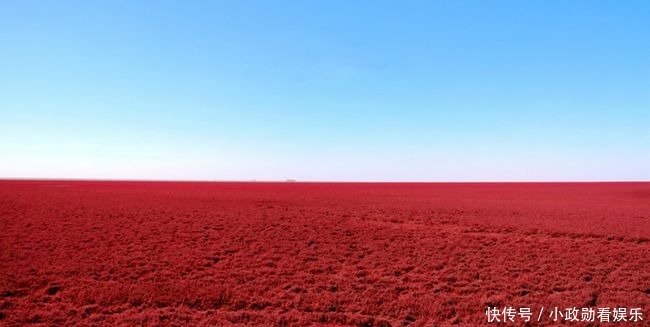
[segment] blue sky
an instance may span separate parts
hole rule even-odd
[[[650,180],[650,1],[454,1],[3,1],[0,5],[0,173],[1,177],[250,180],[444,181],[535,181]]]

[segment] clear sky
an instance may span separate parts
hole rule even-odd
[[[0,6],[0,177],[248,180],[479,181],[650,180],[650,1],[126,1],[1,1]]]

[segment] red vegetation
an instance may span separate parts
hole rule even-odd
[[[484,325],[486,306],[541,307],[643,307],[645,325],[650,319],[650,183],[522,184],[366,184],[288,183],[186,183],[35,181],[0,181],[0,325],[14,326],[32,322],[47,325],[110,325],[391,326]],[[533,326],[552,324],[548,321]]]

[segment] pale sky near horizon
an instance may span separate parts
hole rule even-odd
[[[111,179],[393,181],[575,181],[650,180],[650,1],[450,1],[3,1],[0,5],[0,178],[88,178]]]

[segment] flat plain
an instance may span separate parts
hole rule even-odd
[[[538,312],[541,307],[611,307],[642,308],[644,321],[633,324],[641,326],[650,322],[650,183],[279,183],[40,181],[0,181],[0,325],[13,326],[28,324],[46,325],[275,326],[465,326],[486,325],[486,307],[529,307]],[[556,325],[546,315],[532,326]],[[571,326],[587,326],[585,322],[565,323]]]

